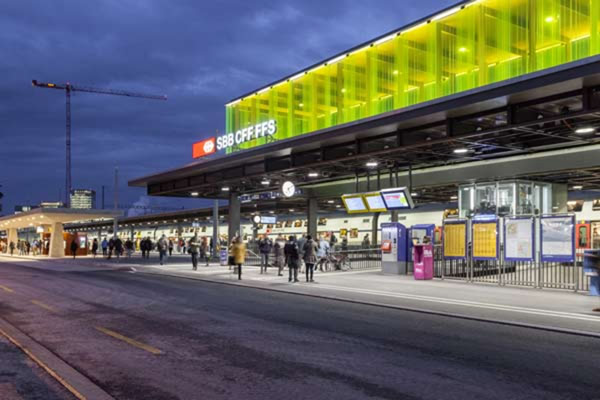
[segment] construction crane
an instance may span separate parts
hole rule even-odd
[[[82,92],[111,95],[159,100],[167,100],[167,96],[161,95],[154,95],[138,93],[122,90],[96,88],[84,86],[74,85],[68,82],[64,84],[47,83],[39,82],[36,80],[32,80],[32,86],[36,87],[53,89],[64,90],[66,95],[66,167],[65,206],[70,208],[70,194],[72,189],[71,178],[71,92]]]

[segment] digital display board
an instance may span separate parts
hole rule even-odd
[[[381,195],[384,201],[385,205],[388,210],[409,209],[413,208],[414,206],[412,199],[406,188],[398,188],[394,189],[389,189],[381,191]]]
[[[275,216],[260,216],[260,222],[263,224],[276,224],[277,222],[277,217]]]
[[[387,211],[387,209],[380,192],[374,192],[372,193],[368,193],[363,196],[367,204],[368,208],[370,212],[383,212]]]
[[[351,214],[354,213],[363,213],[368,212],[368,208],[361,194],[356,194],[352,195],[346,195],[342,196],[342,200],[346,208],[347,212]]]

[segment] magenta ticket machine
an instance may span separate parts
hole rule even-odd
[[[414,244],[413,247],[413,256],[414,280],[429,280],[433,279],[433,275],[434,273],[433,269],[434,265],[433,252],[433,248],[432,244]]]

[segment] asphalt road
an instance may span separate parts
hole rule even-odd
[[[600,340],[592,338],[450,318],[176,278],[118,271],[95,270],[49,271],[0,262],[0,315],[52,351],[118,399],[489,399],[600,399]]]

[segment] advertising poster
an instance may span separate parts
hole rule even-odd
[[[544,217],[540,219],[541,231],[541,249],[542,261],[550,261],[573,262],[575,255],[574,217],[570,216],[562,217]]]
[[[445,224],[443,228],[444,229],[443,238],[443,244],[444,258],[451,259],[461,259],[466,258],[466,222]]]
[[[497,221],[489,222],[476,222],[474,221],[472,226],[473,244],[473,260],[483,260],[496,259],[498,256],[498,246],[497,225]]]
[[[534,224],[532,218],[507,218],[505,221],[504,232],[505,254],[505,260],[510,261],[534,261]]]

